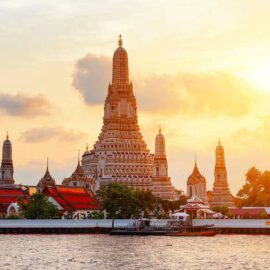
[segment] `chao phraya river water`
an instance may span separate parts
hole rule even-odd
[[[113,236],[105,235],[0,235],[1,248],[0,257],[0,270],[21,269],[29,270],[70,269],[74,270],[85,269],[156,269],[203,269],[270,269],[270,258],[269,254],[270,242],[270,236],[223,235],[219,235],[211,238],[196,237],[178,238],[161,236],[161,237],[150,236],[146,237]]]

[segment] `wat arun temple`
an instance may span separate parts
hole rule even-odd
[[[82,168],[87,176],[96,181],[96,189],[112,182],[123,183],[138,190],[145,191],[150,191],[156,196],[166,200],[176,200],[177,197],[168,174],[168,167],[165,146],[165,139],[160,129],[156,137],[155,144],[155,154],[150,153],[140,131],[137,113],[137,105],[132,83],[129,79],[128,54],[124,48],[121,36],[119,36],[118,47],[115,51],[113,56],[112,75],[112,81],[108,86],[108,91],[104,106],[103,126],[100,134],[92,150],[86,149],[82,157]]]

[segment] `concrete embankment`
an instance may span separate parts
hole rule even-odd
[[[0,220],[0,234],[6,234],[10,233],[19,234],[56,234],[99,233],[108,233],[112,228],[112,220],[108,219],[104,220]],[[232,234],[270,234],[270,220],[261,219],[261,220],[248,219],[236,220],[216,220],[212,219],[206,220],[201,220],[197,219],[192,221],[194,226],[212,225],[216,228],[218,228],[221,233]],[[129,219],[118,220],[120,219],[114,221],[114,228],[125,228],[132,227],[134,221]],[[159,220],[153,219],[151,221],[151,225],[157,228],[161,228],[165,226],[168,220]]]
[[[107,233],[111,230],[112,226],[112,220],[106,220],[0,220],[0,234],[11,233],[26,233],[38,234],[42,233],[49,234],[61,234],[84,233]],[[125,220],[115,220],[113,225],[117,228],[124,228],[132,226],[133,221],[127,219]]]
[[[269,234],[270,236],[270,220],[268,219],[216,219],[197,219],[193,220],[193,225],[196,226],[210,225],[210,224],[214,225],[214,228],[217,228],[221,233],[226,234]]]

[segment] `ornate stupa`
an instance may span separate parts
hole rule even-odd
[[[153,168],[152,187],[152,193],[156,196],[161,198],[165,200],[176,200],[176,194],[174,189],[172,186],[171,181],[169,176],[168,178],[168,167],[166,153],[165,139],[160,129],[159,128],[159,132],[156,137],[155,142],[155,151]]]
[[[211,207],[216,206],[222,206],[233,207],[234,205],[234,199],[230,191],[227,179],[227,172],[225,162],[225,158],[224,149],[219,140],[218,146],[216,148],[216,152],[215,173],[214,171],[215,178],[214,183],[213,190],[209,192],[208,196],[208,200]]]
[[[195,163],[194,168],[192,174],[188,177],[187,184],[187,195],[188,199],[189,199],[195,196],[196,197],[197,197],[205,203],[207,202],[207,198],[206,181],[205,177],[201,174],[198,168],[197,163],[196,156],[195,159]]]
[[[96,180],[97,186],[101,185],[105,185],[111,182],[118,182],[127,184],[136,189],[147,191],[153,189],[152,180],[154,157],[147,148],[145,141],[143,139],[138,123],[136,99],[133,92],[133,86],[129,79],[128,54],[124,48],[121,36],[119,36],[118,47],[115,51],[113,56],[112,75],[112,81],[109,85],[104,107],[103,127],[97,141],[94,145],[93,149],[84,153],[82,157],[82,167],[87,176]]]
[[[14,185],[15,183],[14,178],[13,180],[14,167],[13,169],[12,150],[12,145],[10,139],[9,141],[9,136],[7,133],[6,139],[3,144],[2,155],[1,171],[0,178],[0,186],[5,186]]]
[[[48,158],[47,161],[47,165],[46,170],[44,175],[40,180],[37,185],[37,190],[41,192],[46,186],[54,186],[56,184],[54,179],[52,177],[49,171]]]

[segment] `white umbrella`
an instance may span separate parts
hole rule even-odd
[[[212,217],[217,218],[222,218],[224,215],[218,212],[212,215],[214,216]]]
[[[177,213],[172,214],[173,217],[187,217],[190,215],[183,212],[179,212]]]

